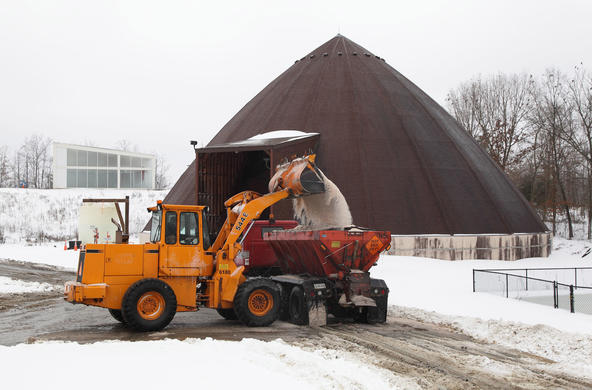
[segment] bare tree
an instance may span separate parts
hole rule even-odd
[[[12,167],[11,166],[9,156],[8,147],[4,145],[0,147],[0,187],[6,187],[10,186],[10,179]]]
[[[155,189],[166,189],[169,185],[168,174],[169,166],[164,157],[160,154],[154,153],[156,157],[155,170]]]
[[[483,80],[479,77],[461,85],[458,89],[449,93],[447,100],[452,113],[469,134],[475,138],[504,171],[511,170],[517,162],[523,158],[525,150],[522,146],[528,134],[526,118],[530,108],[530,96],[529,91],[533,83],[526,74],[510,75],[499,74]]]
[[[138,146],[130,141],[126,139],[120,139],[115,143],[115,147],[119,150],[131,152],[138,152],[139,150]]]
[[[581,67],[576,67],[573,79],[568,84],[566,100],[572,111],[574,118],[569,122],[570,126],[561,133],[562,138],[585,160],[586,170],[586,187],[588,188],[586,200],[588,217],[587,236],[588,240],[592,238],[592,134],[592,76]]]
[[[552,177],[552,186],[551,190],[553,211],[553,231],[556,232],[556,217],[557,201],[555,195],[558,191],[561,198],[560,206],[564,209],[568,223],[569,239],[573,238],[573,227],[570,209],[570,204],[563,175],[569,169],[567,148],[562,136],[572,125],[571,110],[566,101],[567,85],[565,76],[557,70],[550,70],[545,73],[539,86],[531,91],[534,105],[529,118],[533,126],[544,134],[546,147],[548,163]]]

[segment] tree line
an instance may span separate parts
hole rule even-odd
[[[588,240],[592,237],[592,75],[581,64],[568,74],[556,69],[550,69],[540,76],[521,74],[497,74],[484,77],[479,76],[462,83],[448,93],[446,103],[449,111],[461,125],[487,152],[490,156],[509,177],[536,209],[544,220],[550,222],[555,234],[559,217],[566,219],[569,238],[573,238],[574,209],[585,210],[588,218],[587,234]]]
[[[24,187],[42,189],[53,188],[52,160],[53,161],[51,149],[52,139],[39,134],[34,134],[24,140],[23,143],[14,150],[12,150],[6,145],[0,145],[0,187]],[[161,154],[155,153],[156,160],[155,165],[155,189],[164,189],[169,187],[170,183],[168,176],[169,165]],[[125,140],[121,140],[116,143],[116,147],[121,150],[128,151],[138,151],[138,147]]]
[[[13,151],[7,145],[0,146],[0,187],[19,187],[42,188],[51,188],[53,183],[52,168],[52,157],[50,147],[52,140],[49,138],[39,134],[34,134],[24,140],[22,144]]]

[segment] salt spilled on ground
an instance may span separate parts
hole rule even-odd
[[[31,282],[21,280],[17,280],[9,278],[4,276],[0,276],[0,294],[30,293],[35,292],[44,292],[53,291],[57,289],[64,288],[61,286],[54,286],[47,283]]]
[[[50,342],[35,344],[22,344],[12,347],[0,347],[0,359],[3,373],[2,382],[9,388],[29,388],[58,389],[83,384],[86,389],[103,389],[107,386],[153,389],[179,389],[199,383],[199,388],[215,388],[299,389],[408,389],[417,387],[413,382],[397,377],[389,371],[364,363],[351,353],[326,349],[309,351],[287,344],[280,340],[266,342],[250,339],[244,339],[238,342],[207,339],[170,340],[133,342],[104,342],[82,345],[76,343]],[[89,371],[101,366],[108,375],[107,380],[89,380]],[[164,371],[153,369],[160,366],[164,367]],[[36,375],[29,375],[33,367]],[[67,366],[67,376],[63,375]]]

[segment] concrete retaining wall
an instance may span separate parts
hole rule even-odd
[[[552,232],[544,233],[526,233],[506,235],[445,235],[423,236],[392,236],[391,247],[387,254],[396,255],[426,257],[447,260],[478,259],[505,260],[511,261],[531,257],[547,257],[551,254],[552,242]]]

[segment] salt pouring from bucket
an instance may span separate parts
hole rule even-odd
[[[299,158],[278,166],[276,172],[269,182],[269,192],[271,193],[287,189],[290,193],[291,197],[299,197],[305,195],[316,194],[325,192],[325,184],[319,171],[315,164],[316,154],[312,154]]]

